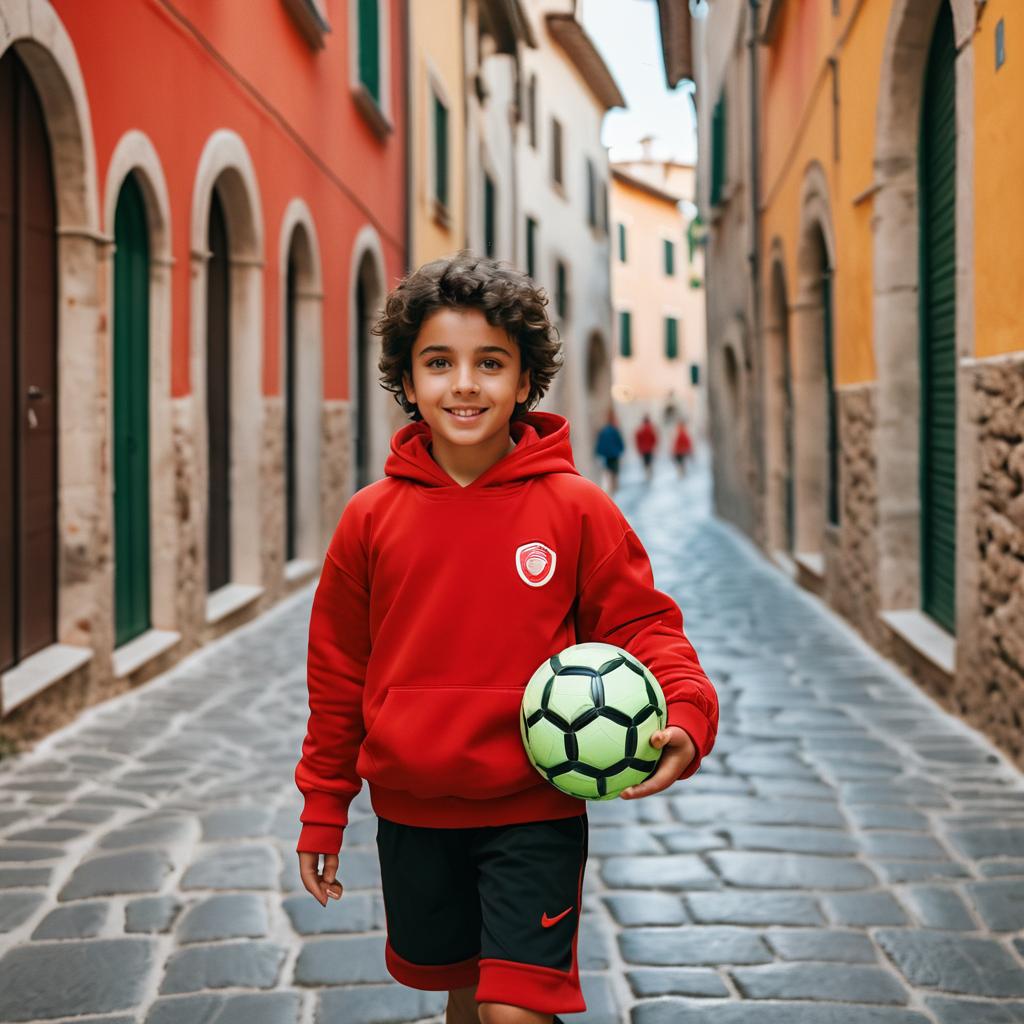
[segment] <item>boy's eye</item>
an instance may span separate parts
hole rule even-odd
[[[501,363],[494,359],[489,358],[482,361],[485,363],[489,363],[493,364],[494,368],[501,368]]]
[[[498,360],[490,358],[482,360],[482,364],[492,364],[489,368],[501,369],[502,364]],[[435,357],[427,362],[426,367],[432,367],[438,363],[446,363],[449,361],[443,357]]]

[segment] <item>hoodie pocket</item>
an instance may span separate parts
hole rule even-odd
[[[522,744],[519,719],[523,689],[519,687],[419,686],[390,688],[363,743],[360,774],[374,785],[407,792],[422,798],[453,797],[484,799],[504,796],[544,782],[530,763]]]

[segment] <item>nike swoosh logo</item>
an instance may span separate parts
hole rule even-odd
[[[541,923],[544,928],[549,928],[556,924],[573,910],[572,906],[566,909],[566,910],[554,917],[549,917],[545,911],[542,915]]]

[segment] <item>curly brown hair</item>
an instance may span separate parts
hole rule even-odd
[[[549,300],[543,288],[536,286],[526,274],[494,259],[462,250],[453,255],[429,262],[402,279],[388,295],[383,312],[370,331],[382,338],[382,351],[378,366],[381,383],[414,421],[423,419],[416,405],[407,400],[403,387],[403,374],[412,375],[411,352],[424,320],[441,308],[473,308],[482,311],[490,325],[500,327],[518,344],[522,368],[530,371],[530,392],[525,402],[517,403],[511,419],[521,418],[541,400],[562,364],[559,334],[545,312]]]

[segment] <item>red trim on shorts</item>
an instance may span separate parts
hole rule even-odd
[[[409,987],[422,990],[433,991],[445,990],[475,986],[479,978],[479,955],[457,963],[442,965],[419,965],[408,962],[398,955],[387,940],[385,948],[385,960],[388,971],[398,982]]]

